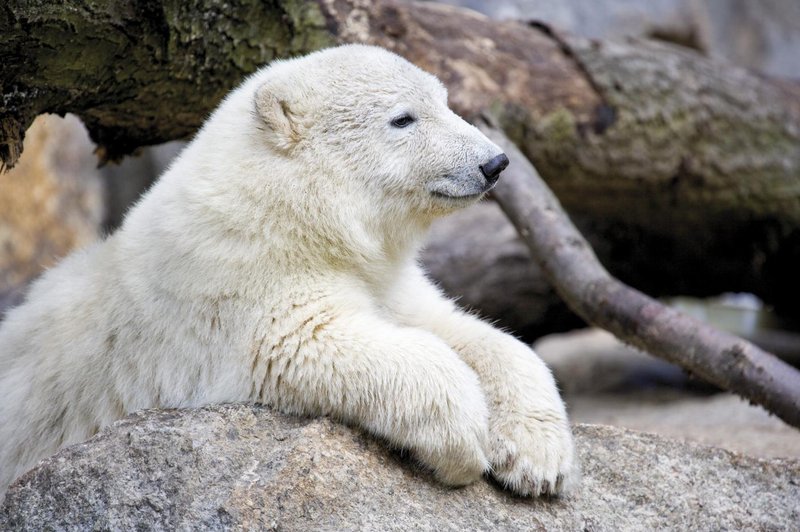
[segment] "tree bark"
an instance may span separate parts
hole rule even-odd
[[[482,131],[504,149],[511,162],[494,191],[495,198],[514,224],[547,278],[573,310],[589,322],[607,330],[623,341],[679,365],[709,382],[763,406],[791,425],[800,428],[800,371],[744,340],[720,331],[659,303],[642,293],[625,285],[609,275],[534,168],[510,140],[499,130],[484,126]]]
[[[0,157],[5,165],[12,166],[20,154],[25,131],[37,114],[74,112],[83,119],[105,158],[117,158],[142,146],[190,136],[229,89],[257,67],[276,58],[286,57],[336,43],[315,2],[233,0],[224,4],[211,0],[177,1],[139,0],[131,2],[122,0],[94,3],[81,1],[43,2],[12,0],[0,7],[0,90],[4,99],[0,103]]]

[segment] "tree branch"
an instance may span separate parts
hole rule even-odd
[[[573,310],[589,322],[613,333],[620,339],[652,354],[677,364],[713,384],[736,393],[764,407],[791,425],[800,428],[800,371],[744,340],[718,330],[662,304],[614,279],[598,261],[591,248],[572,223],[556,198],[527,159],[511,141],[498,129],[483,125],[481,130],[505,150],[511,162],[494,190],[494,196],[517,229],[550,282]]]

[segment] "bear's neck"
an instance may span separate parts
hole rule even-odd
[[[171,287],[180,286],[182,295],[190,288],[196,296],[211,297],[235,295],[255,299],[267,297],[276,278],[301,276],[320,277],[345,275],[359,278],[372,287],[386,286],[403,265],[414,259],[429,225],[427,220],[401,220],[388,217],[354,217],[351,213],[364,211],[326,203],[300,202],[296,204],[250,205],[240,195],[235,202],[222,197],[218,203],[209,203],[164,176],[129,214],[119,236],[115,239],[125,261],[135,263],[142,284],[154,285],[160,292],[171,292]]]

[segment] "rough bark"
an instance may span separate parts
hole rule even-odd
[[[411,4],[394,0],[280,0],[268,3],[234,0],[223,11],[207,0],[177,3],[166,1],[110,2],[98,7],[74,0],[55,5],[17,0],[0,9],[3,108],[3,162],[12,165],[22,146],[17,143],[35,115],[42,112],[74,112],[86,119],[93,137],[108,154],[126,154],[136,147],[186,135],[195,129],[227,90],[260,64],[339,42],[369,42],[390,48],[440,76],[451,89],[451,105],[469,117],[495,104],[509,106],[518,111],[520,121],[565,110],[584,128],[602,128],[605,118],[601,99],[574,61],[548,33],[514,23],[496,24],[473,12],[434,4]]]
[[[661,54],[662,47],[655,44],[597,46],[584,41],[570,41],[570,49],[616,113],[616,122],[601,137],[582,144],[572,154],[562,154],[564,164],[554,166],[552,158],[541,156],[540,142],[518,138],[535,164],[547,166],[542,171],[567,209],[582,220],[589,219],[593,232],[611,245],[605,252],[620,264],[619,275],[647,291],[660,292],[658,285],[671,286],[679,292],[709,295],[730,289],[753,292],[780,307],[785,312],[797,314],[800,289],[794,279],[800,260],[800,146],[800,104],[794,84],[767,84],[739,69],[700,60],[692,53]]]
[[[589,322],[612,333],[620,339],[648,352],[677,364],[706,380],[762,406],[793,426],[800,427],[800,371],[744,340],[722,332],[662,304],[614,279],[598,261],[591,248],[572,223],[556,198],[526,158],[503,133],[496,129],[484,126],[483,131],[504,149],[512,162],[494,191],[495,198],[514,224],[547,278],[573,310]]]
[[[0,121],[0,159],[7,165],[13,165],[20,154],[23,134],[37,114],[74,112],[83,119],[105,157],[116,158],[141,146],[189,136],[223,95],[246,75],[267,62],[333,44],[334,40],[316,3],[293,0],[262,2],[255,0],[235,0],[222,4],[213,0],[173,1],[150,0],[95,2],[76,1],[44,2],[13,0],[0,6]]]

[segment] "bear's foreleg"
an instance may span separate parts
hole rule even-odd
[[[487,453],[491,463],[493,475],[508,488],[521,495],[559,494],[567,491],[577,482],[578,472],[571,433],[566,412],[550,370],[530,348],[513,337],[460,310],[428,281],[418,267],[411,267],[402,281],[389,295],[389,303],[401,323],[426,329],[443,339],[479,376],[490,410],[490,443]]]
[[[449,485],[465,485],[478,479],[490,467],[485,452],[488,439],[488,411],[478,377],[441,339],[426,331],[393,325],[368,311],[320,321],[321,312],[309,318],[305,330],[298,331],[295,340],[286,339],[282,346],[272,346],[259,356],[260,378],[256,400],[272,405],[285,412],[306,415],[327,415],[360,426],[399,447],[411,450],[421,461],[432,469],[439,480]]]

